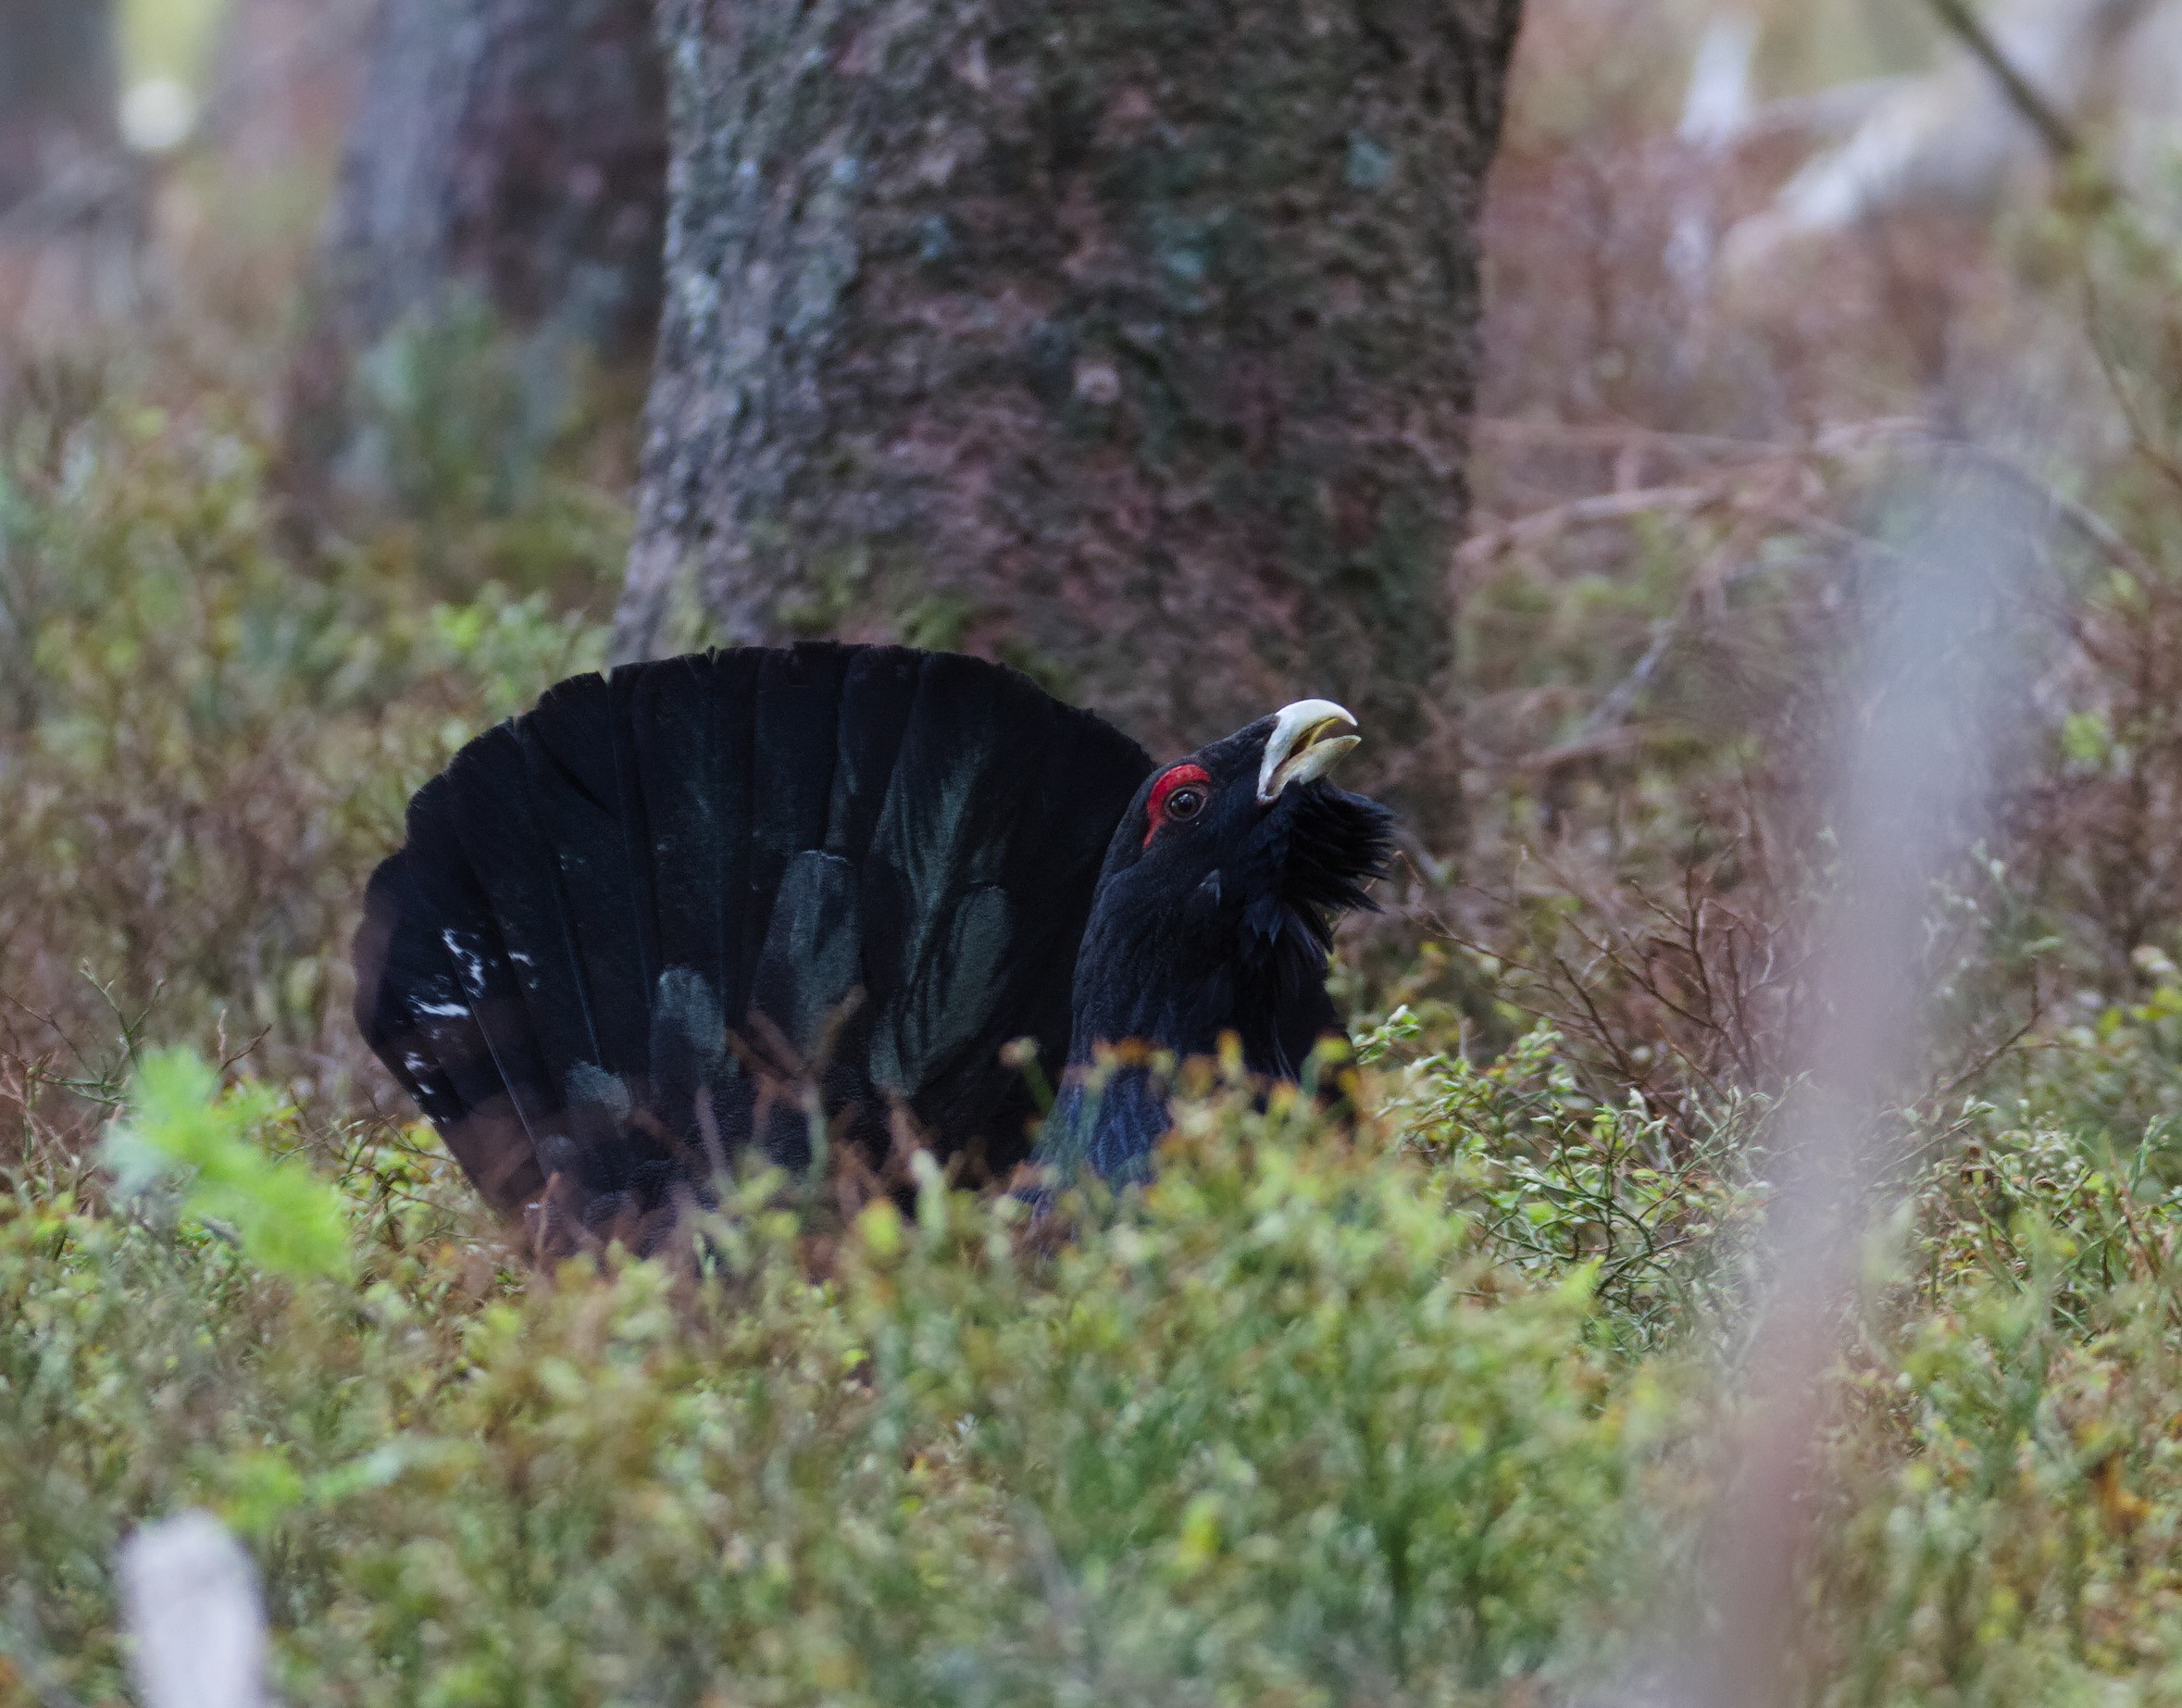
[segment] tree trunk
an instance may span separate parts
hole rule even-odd
[[[642,357],[657,325],[667,159],[665,83],[649,0],[383,0],[326,239],[314,329],[296,380],[305,455],[330,453],[343,432],[344,391],[353,360],[408,317],[438,318],[457,296],[482,301],[510,329],[536,330],[616,355]]]
[[[82,356],[84,338],[141,315],[143,301],[138,262],[145,218],[147,179],[141,160],[120,147],[114,6],[106,0],[0,0],[0,405],[15,393],[26,371]]]
[[[80,163],[112,152],[117,141],[118,92],[112,8],[102,0],[0,0],[0,210],[7,209]]]
[[[675,122],[667,293],[636,538],[616,640],[624,656],[667,651],[705,626],[736,642],[824,630],[968,646],[1027,663],[1161,742],[1194,741],[1307,690],[1405,714],[1451,652],[1444,582],[1466,504],[1463,471],[1479,303],[1476,213],[1497,132],[1520,0],[1334,0],[1297,6],[1199,0],[1066,6],[1008,0],[664,0]]]

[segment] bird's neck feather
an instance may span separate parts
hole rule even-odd
[[[1116,910],[1094,912],[1079,959],[1069,1065],[1090,1065],[1103,1045],[1139,1041],[1180,1059],[1214,1053],[1228,1032],[1240,1038],[1246,1066],[1254,1073],[1287,1076],[1296,1071],[1282,1046],[1296,1013],[1306,1009],[1314,1018],[1324,1004],[1325,954],[1298,920],[1290,920],[1273,941],[1254,938],[1237,922],[1212,933],[1160,913]]]

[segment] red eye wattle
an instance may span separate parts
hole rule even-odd
[[[1211,780],[1207,772],[1196,764],[1183,764],[1173,768],[1162,776],[1154,785],[1148,803],[1148,827],[1144,843],[1147,847],[1163,824],[1186,822],[1196,817],[1210,802]]]

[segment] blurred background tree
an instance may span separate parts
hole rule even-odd
[[[138,186],[118,159],[119,72],[116,12],[103,0],[6,0],[0,6],[0,316],[19,331],[0,352],[0,385],[22,350],[90,305],[107,312],[125,308],[133,282],[132,266],[141,206]]]
[[[387,0],[378,9],[293,380],[290,453],[306,491],[355,447],[356,364],[393,337],[426,338],[469,319],[528,338],[531,385],[550,393],[566,388],[569,362],[585,357],[642,368],[657,322],[667,167],[664,79],[648,0]]]
[[[110,150],[117,140],[118,97],[114,11],[104,0],[0,0],[0,212],[13,206],[75,161]]]

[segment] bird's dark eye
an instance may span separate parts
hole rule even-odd
[[[1187,822],[1201,815],[1210,801],[1212,779],[1203,767],[1193,762],[1177,766],[1161,776],[1153,787],[1147,805],[1148,827],[1144,838],[1147,848],[1163,825]]]

